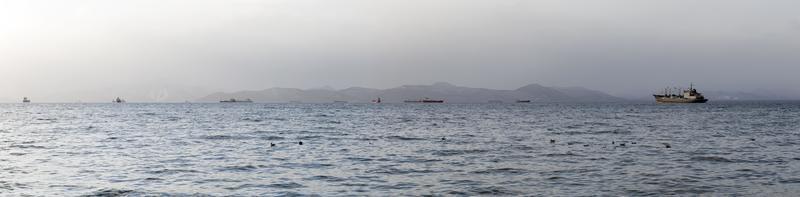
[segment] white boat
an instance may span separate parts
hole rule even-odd
[[[24,103],[30,103],[31,101],[28,97],[24,97],[22,101]]]

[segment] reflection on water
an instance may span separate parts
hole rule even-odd
[[[702,105],[619,104],[492,104],[470,105],[446,104],[54,104],[1,104],[0,112],[0,193],[10,195],[229,195],[288,195],[299,194],[340,195],[431,194],[454,195],[611,195],[714,194],[791,195],[800,191],[800,155],[797,148],[800,138],[800,103],[714,103]]]

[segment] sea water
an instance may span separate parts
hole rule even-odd
[[[343,195],[540,195],[544,196],[621,195],[690,195],[694,194],[797,195],[800,187],[800,102],[714,102],[706,104],[599,103],[461,104],[258,104],[0,104],[0,196],[34,195],[54,196],[105,195],[239,195],[243,196],[306,195],[336,196]]]

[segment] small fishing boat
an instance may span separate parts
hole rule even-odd
[[[24,97],[22,101],[24,103],[30,103],[31,101],[28,97]]]
[[[252,103],[254,102],[250,99],[240,100],[238,100],[234,98],[230,98],[232,99],[224,100],[220,101],[220,103]]]

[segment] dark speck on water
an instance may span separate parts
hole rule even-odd
[[[797,149],[800,138],[800,102],[716,102],[696,105],[664,105],[645,103],[618,103],[436,104],[218,104],[187,103],[177,104],[0,104],[0,196],[378,196],[410,196],[433,195],[478,196],[794,196],[800,192],[800,155]]]

